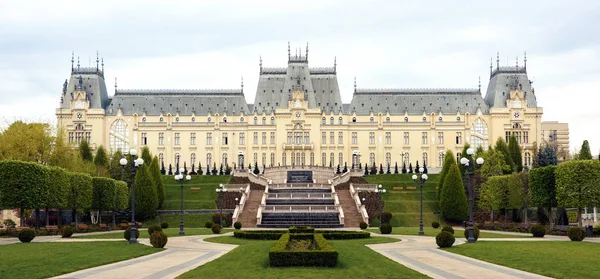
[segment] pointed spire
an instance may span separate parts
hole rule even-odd
[[[337,58],[338,57],[334,56],[334,73],[337,73]]]
[[[96,65],[97,72],[99,69],[99,54],[97,50]]]
[[[260,73],[262,73],[262,56],[259,56],[259,61]]]
[[[115,77],[115,85],[114,83],[115,91],[115,95],[117,92],[117,77]]]
[[[72,51],[72,56],[71,60],[72,68],[72,73],[74,70],[74,51]]]
[[[517,72],[519,68],[518,59],[518,55],[516,58],[516,66]]]
[[[306,57],[305,57],[308,62],[308,55],[309,51],[308,42],[307,42],[305,51],[306,55]]]
[[[102,73],[104,73],[104,63],[103,58],[101,59]]]
[[[480,93],[481,91],[481,76],[479,76],[478,86],[479,90]]]
[[[524,55],[524,68],[526,71],[527,63],[527,55],[526,57],[527,54],[525,50]]]
[[[491,79],[493,71],[492,57],[490,57],[490,79]]]
[[[291,57],[290,43],[288,40],[288,63],[290,61]]]
[[[80,60],[78,55],[77,63],[78,61],[77,67],[79,71],[80,65]]]
[[[243,81],[243,76],[241,76],[241,92],[243,93],[244,82]]]
[[[356,93],[357,89],[356,79],[356,75],[354,78],[354,93]]]
[[[497,51],[497,61],[496,59],[497,65],[497,71],[499,68],[499,60],[500,62],[499,57],[499,51]]]

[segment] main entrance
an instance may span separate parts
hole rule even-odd
[[[287,174],[287,182],[290,183],[313,183],[312,171],[288,171]]]

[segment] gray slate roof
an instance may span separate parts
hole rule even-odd
[[[90,108],[103,108],[107,106],[110,101],[108,97],[107,91],[104,80],[103,73],[96,68],[79,67],[81,68],[74,68],[68,81],[66,88],[63,88],[64,91],[61,99],[61,108],[69,108],[70,103],[74,96],[73,93],[79,86],[79,78],[81,78],[81,89],[85,91],[87,98],[90,102]]]
[[[527,75],[526,68],[513,66],[501,67],[493,71],[490,79],[485,98],[490,107],[496,107],[501,108],[506,107],[506,102],[510,96],[510,90],[515,89],[522,89],[525,93],[525,98],[529,107],[537,107],[537,101],[532,87]]]

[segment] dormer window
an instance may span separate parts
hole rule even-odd
[[[227,118],[225,117],[223,118],[223,122],[227,123],[225,122],[227,122]]]
[[[176,117],[175,121],[178,122],[179,121],[179,117]]]
[[[390,117],[386,117],[386,122],[390,122]]]
[[[458,115],[456,119],[458,123],[459,122],[461,121],[461,117],[459,116]]]
[[[404,122],[408,122],[408,117],[404,117]]]
[[[162,117],[160,117],[159,120],[161,122],[163,122],[164,118]]]
[[[353,117],[352,120],[353,123],[357,122],[356,121],[356,117]]]
[[[372,117],[370,117],[370,122],[374,122],[374,118]]]
[[[442,122],[442,117],[438,117],[438,121],[441,122]]]
[[[426,117],[424,117],[422,118],[423,122],[426,122],[427,121]]]
[[[326,123],[326,118],[324,117],[322,117],[322,125],[325,125]]]
[[[211,122],[211,117],[208,117],[207,122]]]
[[[195,122],[195,117],[193,117],[191,118],[192,122]]]

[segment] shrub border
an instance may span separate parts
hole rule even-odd
[[[319,233],[311,234],[296,234],[284,233],[274,246],[269,250],[269,262],[272,267],[297,266],[322,266],[333,267],[337,265],[338,259],[338,252],[326,240],[323,235]],[[318,248],[317,250],[301,251],[287,250],[286,248],[290,240],[297,238],[306,239],[304,238],[311,237]]]

